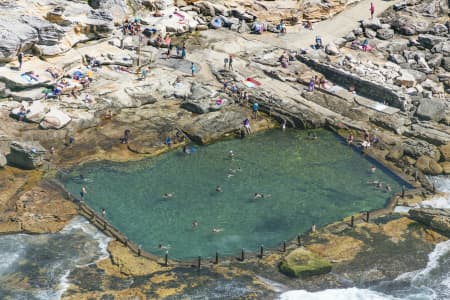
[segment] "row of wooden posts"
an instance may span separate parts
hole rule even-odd
[[[79,202],[78,209],[85,212],[90,218],[93,224],[95,224],[94,221],[97,221],[97,226],[101,228],[105,232],[108,230],[112,236],[120,241],[128,248],[134,252],[139,256],[150,257],[143,252],[140,246],[134,247],[125,236],[121,236],[121,233],[111,225],[103,218],[96,214],[96,212],[83,202]],[[259,253],[258,257],[263,259],[265,250],[263,244],[259,248]],[[169,264],[169,255],[167,250],[164,257],[164,263],[163,265],[167,267]],[[240,261],[244,261],[246,257],[246,252],[242,247],[239,259]],[[200,270],[202,262],[202,257],[198,256],[196,265],[193,265]],[[301,235],[297,235],[297,246],[300,247],[303,245]],[[287,243],[288,243],[285,239],[282,244],[282,252],[287,252]],[[364,221],[369,223],[370,219],[370,211],[366,211]],[[355,216],[352,215],[350,221],[350,227],[354,228],[355,222]],[[216,252],[215,255],[214,264],[219,264],[219,252]],[[405,196],[405,188],[406,187],[402,186],[401,197],[404,198]],[[76,201],[74,197],[70,195],[71,200]]]

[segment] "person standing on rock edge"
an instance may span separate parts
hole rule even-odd
[[[371,19],[373,19],[374,11],[375,13],[375,8],[373,2],[371,2],[370,7]]]
[[[228,62],[228,66],[229,70],[233,70],[233,58],[231,54],[229,56]]]
[[[196,70],[195,65],[192,61],[191,66],[191,71],[192,77],[195,77],[195,72]]]
[[[21,52],[19,53],[17,59],[18,57],[19,69],[20,70],[21,70],[23,62],[23,58],[24,56],[23,52]]]
[[[184,45],[181,51],[181,58],[184,59],[186,58],[186,49]]]
[[[253,118],[255,119],[257,118],[257,114],[259,107],[259,105],[256,101],[253,105],[252,109],[253,111]]]
[[[83,202],[84,201],[84,197],[87,193],[87,190],[85,186],[83,186],[80,192],[80,196],[81,196],[80,200]]]

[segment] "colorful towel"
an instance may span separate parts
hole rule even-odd
[[[258,87],[262,84],[260,82],[250,77],[246,79],[245,78],[244,83],[247,87],[252,88]]]

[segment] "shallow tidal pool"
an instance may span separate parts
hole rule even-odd
[[[159,255],[164,255],[166,249],[159,249],[159,243],[167,247],[171,258],[186,259],[200,256],[212,258],[217,250],[220,255],[238,255],[241,248],[256,252],[260,245],[270,248],[278,246],[283,240],[289,240],[310,229],[313,223],[321,226],[358,212],[383,207],[392,194],[400,191],[402,182],[389,172],[384,172],[379,165],[373,174],[370,169],[375,164],[348,146],[333,133],[325,130],[316,130],[317,139],[308,139],[308,132],[297,130],[272,130],[243,139],[224,140],[208,146],[195,146],[195,152],[187,154],[178,149],[158,157],[137,162],[120,163],[102,162],[88,163],[63,174],[60,178],[68,190],[78,197],[82,186],[87,188],[86,203],[99,212],[105,207],[107,219],[131,240],[147,251]],[[384,186],[380,189],[366,182],[380,180]],[[255,192],[265,196],[255,199]],[[163,196],[167,193],[173,194],[169,199]],[[230,159],[229,150],[234,152],[234,157]],[[386,184],[390,185],[391,191],[386,190]],[[216,191],[218,185],[221,191]]]

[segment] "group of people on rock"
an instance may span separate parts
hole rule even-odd
[[[141,28],[140,19],[138,18],[134,18],[133,20],[129,20],[128,18],[124,20],[121,27],[123,35],[137,35],[141,32]]]

